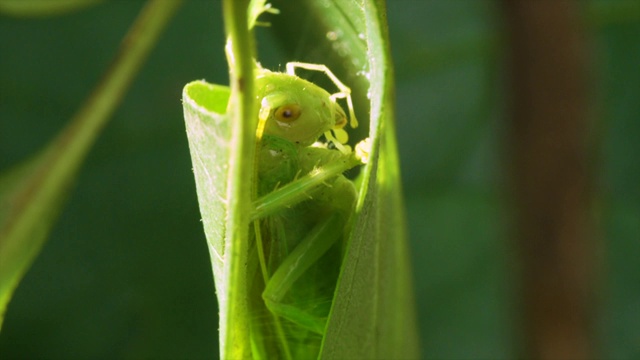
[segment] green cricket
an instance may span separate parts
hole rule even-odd
[[[256,70],[256,100],[259,105],[254,196],[257,200],[252,231],[248,269],[249,310],[251,318],[251,346],[254,358],[312,359],[318,357],[341,266],[349,221],[355,207],[356,189],[353,183],[341,173],[366,161],[367,141],[357,144],[355,154],[347,144],[348,136],[344,128],[348,123],[355,128],[357,124],[349,89],[324,65],[291,62],[286,65],[286,73],[268,71],[258,66]],[[322,72],[332,80],[339,92],[332,93],[295,75],[297,68]],[[304,182],[317,176],[324,169],[323,182]],[[336,99],[344,99],[348,108],[349,117]],[[318,141],[324,135],[325,142]]]
[[[384,21],[381,2],[364,2],[363,12],[353,15],[360,20],[352,24],[347,16],[336,11],[335,15],[367,37],[349,40],[355,44],[361,41],[369,47],[367,51],[350,54],[364,62],[370,57],[366,81],[358,82],[358,91],[370,91],[370,128],[375,140],[349,141],[348,130],[357,126],[351,90],[323,64],[287,63],[285,72],[268,71],[256,62],[252,43],[254,26],[266,24],[257,20],[259,14],[279,12],[263,0],[225,0],[223,7],[228,38],[226,47],[231,87],[197,81],[190,82],[183,90],[183,109],[202,221],[210,255],[220,315],[219,332],[221,358],[234,359],[403,358],[418,358],[417,341],[400,195],[396,186],[399,182],[389,84],[391,77],[387,56],[377,44],[385,35],[379,32]],[[313,72],[333,82],[321,87],[299,77],[295,71]],[[345,171],[371,162],[353,182],[345,175]],[[339,1],[341,5],[355,6],[361,2]],[[347,66],[346,70],[356,73],[360,70]]]

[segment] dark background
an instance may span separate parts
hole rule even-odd
[[[188,0],[170,25],[87,160],[66,207],[47,242],[10,303],[0,338],[0,358],[167,358],[209,358],[217,356],[217,313],[210,266],[199,214],[180,102],[182,86],[195,78],[225,84],[227,76],[220,2]],[[397,78],[397,119],[404,191],[406,201],[423,356],[432,359],[513,358],[520,347],[518,308],[515,293],[517,260],[510,237],[513,224],[505,158],[505,92],[504,29],[500,5],[492,1],[470,0],[388,0],[389,25]],[[604,358],[640,358],[640,141],[640,5],[635,1],[582,1],[588,48],[592,137],[589,162],[594,202],[592,217],[600,244],[597,255],[600,262],[594,320],[594,342]],[[61,17],[23,20],[0,16],[0,170],[9,168],[37,151],[59,131],[87,97],[116,52],[120,42],[143,2],[120,0]],[[281,54],[268,29],[259,29],[260,60],[272,68],[291,59]]]

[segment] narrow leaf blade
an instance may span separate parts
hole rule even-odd
[[[0,13],[11,15],[17,17],[39,17],[60,15],[79,10],[80,10],[97,4],[105,0],[0,0]]]
[[[49,145],[33,158],[4,174],[0,179],[0,327],[6,307],[16,287],[39,252],[62,206],[68,189],[73,182],[78,171],[95,140],[124,95],[135,74],[147,56],[156,40],[180,4],[182,0],[153,0],[148,3],[129,31],[129,41],[120,49],[120,53],[100,84],[71,121]]]

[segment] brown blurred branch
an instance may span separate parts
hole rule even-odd
[[[588,215],[590,199],[586,165],[587,100],[586,55],[578,1],[560,0],[503,0],[509,37],[509,56],[508,60],[511,106],[509,153],[511,157],[518,242],[522,272],[521,282],[525,342],[523,357],[538,359],[586,359],[594,357],[591,334],[590,314],[593,274],[593,249]]]

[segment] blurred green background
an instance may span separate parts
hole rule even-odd
[[[44,249],[13,296],[0,337],[0,358],[71,358],[75,359],[120,358],[195,359],[217,357],[217,313],[211,273],[197,202],[180,102],[182,86],[195,78],[225,85],[227,77],[220,1],[188,0],[172,22],[88,158],[68,202]],[[434,359],[513,358],[519,347],[517,308],[515,302],[515,252],[510,243],[510,206],[505,177],[502,25],[500,8],[495,1],[467,0],[450,1],[388,0],[388,18],[397,78],[397,120],[423,356]],[[596,313],[596,343],[605,358],[640,359],[640,141],[640,3],[634,0],[583,1],[589,47],[593,125],[592,170],[596,204],[593,221],[600,230],[602,271]],[[110,1],[83,11],[54,18],[25,19],[0,16],[0,171],[9,168],[37,151],[61,129],[87,97],[116,52],[120,42],[141,7],[142,1]],[[266,28],[259,30],[260,61],[271,67],[287,62]]]

